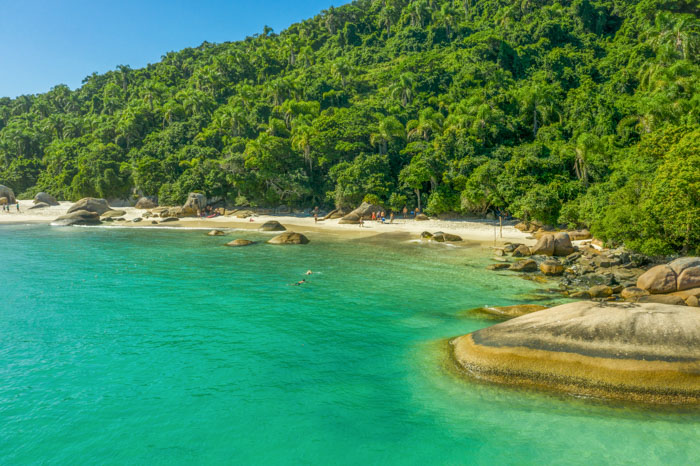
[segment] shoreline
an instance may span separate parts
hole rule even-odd
[[[339,225],[339,219],[332,219],[315,222],[312,216],[282,215],[255,215],[249,219],[240,219],[222,216],[208,219],[187,217],[163,224],[151,224],[152,220],[162,220],[145,218],[140,222],[134,223],[133,219],[143,216],[149,210],[130,207],[119,207],[114,209],[125,210],[124,221],[105,223],[99,227],[111,228],[118,227],[122,228],[203,230],[229,229],[257,231],[266,221],[277,221],[292,231],[296,230],[320,233],[329,233],[361,238],[390,233],[403,233],[418,236],[425,231],[433,233],[439,231],[459,235],[465,243],[474,242],[483,244],[498,245],[508,242],[531,244],[537,242],[527,234],[516,229],[511,225],[503,225],[503,237],[499,233],[499,224],[486,221],[466,220],[438,220],[418,221],[411,219],[398,218],[392,223],[366,221],[362,229],[357,225]],[[58,217],[65,214],[74,203],[62,201],[59,206],[53,206],[42,209],[28,210],[34,203],[30,200],[20,200],[20,212],[0,213],[0,225],[49,224]]]

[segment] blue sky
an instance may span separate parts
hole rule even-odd
[[[266,23],[278,32],[295,22],[311,17],[332,5],[339,6],[347,0],[305,0],[301,1],[279,0],[218,0],[202,0],[196,1],[166,0],[0,0],[0,96],[13,96],[44,92],[57,84],[66,84],[73,89],[81,85],[82,79],[94,72],[104,72],[122,64],[137,68],[157,61],[167,52],[200,45],[203,41],[221,42],[238,40],[260,32]]]

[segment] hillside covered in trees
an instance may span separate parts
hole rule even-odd
[[[226,199],[231,204],[258,206],[354,206],[370,194],[392,209],[420,204],[429,213],[483,214],[494,210],[553,224],[590,227],[597,236],[647,253],[700,252],[700,8],[696,0],[359,0],[293,26],[278,34],[268,29],[239,43],[211,44],[166,54],[160,62],[141,69],[120,66],[114,71],[88,76],[75,92],[60,84],[45,94],[0,99],[0,181],[26,198],[41,190],[69,201],[84,197],[131,198],[138,194],[157,196],[161,204],[180,204],[191,190]]]

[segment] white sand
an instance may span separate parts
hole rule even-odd
[[[337,219],[315,222],[313,217],[308,217],[289,215],[258,215],[246,220],[233,217],[218,217],[210,219],[184,218],[179,221],[163,224],[168,227],[226,229],[226,228],[257,229],[263,223],[270,220],[276,220],[291,230],[308,231],[325,231],[356,236],[370,236],[386,233],[408,233],[418,235],[424,231],[434,232],[441,231],[461,236],[464,240],[485,243],[518,242],[528,244],[535,244],[528,233],[523,233],[509,225],[503,226],[501,234],[498,222],[467,220],[441,220],[419,221],[408,219],[396,218],[393,224],[369,221],[365,221],[363,229],[356,225],[339,225]],[[11,206],[11,213],[0,212],[0,225],[7,224],[49,223],[58,217],[65,214],[72,204],[71,202],[62,202],[60,206],[29,210],[34,203],[30,200],[20,201],[20,212],[16,212],[16,206]],[[116,207],[113,209],[126,211],[125,222],[104,223],[105,226],[160,227],[151,223],[151,219],[145,219],[138,224],[129,221],[142,215],[147,211],[130,207]]]

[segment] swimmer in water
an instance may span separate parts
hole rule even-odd
[[[306,280],[304,279],[296,283],[292,284],[292,286],[300,286],[306,283]]]
[[[311,275],[314,273],[310,270],[306,270],[308,271],[304,274],[307,275]]]

